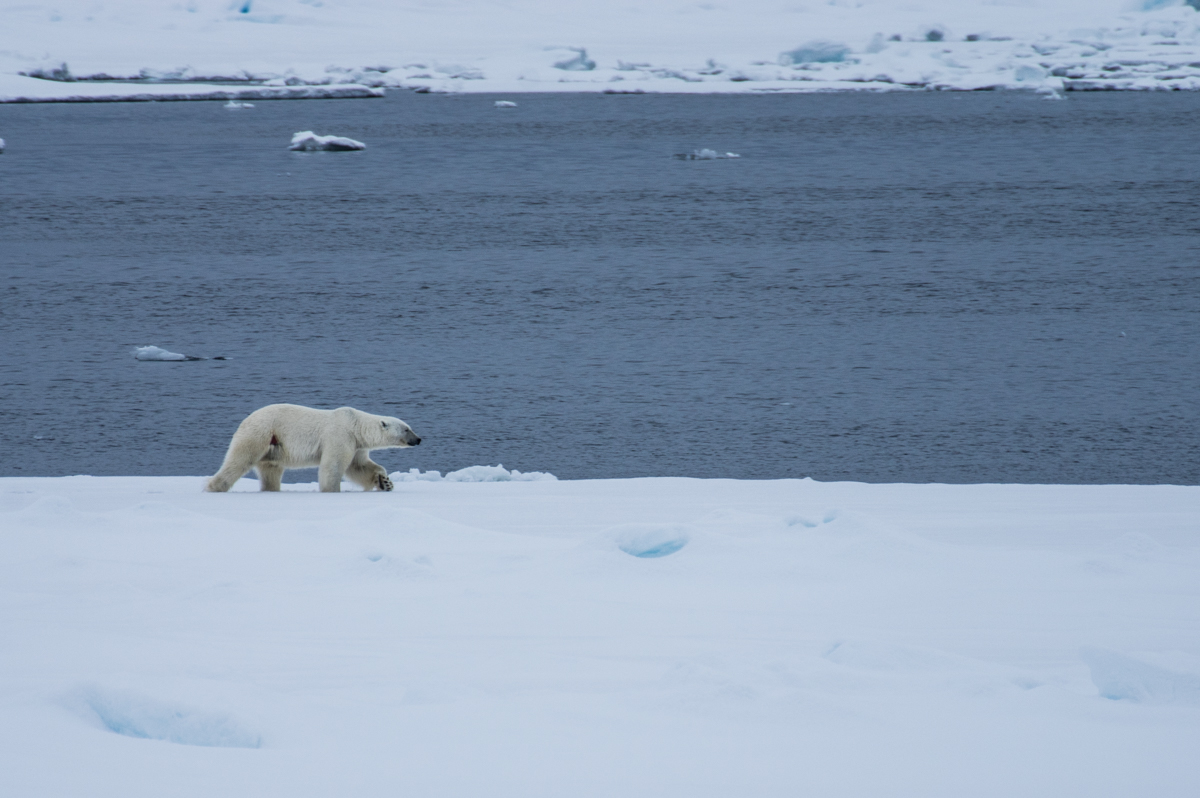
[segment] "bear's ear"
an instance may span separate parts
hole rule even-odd
[[[383,428],[387,428],[388,425],[386,421],[382,421],[381,424]]]

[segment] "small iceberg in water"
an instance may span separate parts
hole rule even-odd
[[[165,361],[170,362],[207,360],[207,358],[172,352],[153,345],[134,348],[133,355],[136,360],[143,361]],[[215,360],[227,360],[222,355],[210,359]]]
[[[740,154],[729,152],[722,153],[714,150],[706,148],[695,150],[689,153],[676,154],[674,157],[682,160],[704,160],[727,159],[736,159],[741,157]]]
[[[517,107],[517,103],[512,101],[502,100],[498,100],[493,104],[497,108],[508,108]]]
[[[302,131],[294,134],[289,150],[298,151],[345,151],[366,150],[366,145],[350,138],[334,136],[320,136],[311,131]]]
[[[235,110],[255,107],[253,103],[242,102],[231,99],[222,107],[231,110]]]

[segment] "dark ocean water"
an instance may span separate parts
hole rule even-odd
[[[1007,93],[771,96],[517,96],[518,109],[495,109],[492,97],[392,94],[384,100],[263,102],[235,113],[215,103],[0,105],[0,315],[0,475],[212,474],[240,418],[266,403],[350,406],[405,418],[426,441],[418,449],[376,453],[389,470],[496,464],[576,478],[662,475],[921,482],[1184,483],[1200,482],[1200,165],[1200,94],[1091,94],[1056,102]],[[307,129],[364,140],[366,152],[297,154],[285,150],[293,132]],[[229,361],[137,363],[130,350],[144,343]],[[739,161],[679,161],[671,155],[702,147],[740,152]]]

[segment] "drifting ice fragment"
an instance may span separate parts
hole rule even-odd
[[[517,103],[511,101],[503,100],[499,100],[494,103],[495,107],[500,108],[504,108],[517,107]]]
[[[702,160],[725,159],[736,159],[741,157],[739,154],[731,152],[721,153],[717,151],[709,149],[700,149],[687,153],[676,154],[674,157],[682,160]]]
[[[197,361],[209,359],[202,357],[186,355],[169,351],[156,346],[145,346],[134,349],[133,356],[139,361],[169,361],[173,362],[184,361]],[[223,355],[211,359],[216,360],[227,360]]]
[[[320,136],[311,131],[302,131],[294,134],[289,150],[298,151],[343,151],[366,150],[366,145],[350,138],[334,136]]]
[[[154,346],[144,346],[134,349],[134,355],[135,359],[145,361],[179,361],[200,360],[201,358],[176,353]]]
[[[242,102],[232,99],[222,107],[230,110],[234,110],[254,107],[253,103]]]
[[[5,144],[4,140],[0,137],[0,153],[4,153]]]

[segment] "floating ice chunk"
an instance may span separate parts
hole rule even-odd
[[[180,361],[199,360],[203,358],[195,357],[173,352],[154,346],[143,346],[135,349],[133,353],[135,359],[145,361]]]
[[[506,108],[517,107],[517,103],[511,101],[503,100],[499,100],[494,103],[495,108]]]
[[[0,138],[0,153],[3,153],[5,148],[5,143],[4,139]]]
[[[187,707],[164,703],[129,692],[107,691],[91,688],[81,691],[79,698],[81,714],[94,716],[108,730],[129,737],[167,741],[180,744],[211,747],[260,748],[262,743],[261,736],[246,729],[228,715],[194,710]]]
[[[350,138],[334,136],[320,136],[311,131],[295,132],[289,149],[295,151],[353,151],[366,149],[366,145]]]
[[[544,472],[529,472],[523,473],[518,470],[509,471],[501,465],[494,466],[472,466],[442,475],[439,471],[434,470],[422,472],[414,467],[407,472],[396,472],[389,475],[393,482],[509,482],[557,481],[557,477],[552,474]]]
[[[717,151],[705,148],[693,151],[689,153],[676,154],[674,157],[682,160],[703,160],[726,159],[736,159],[741,157],[738,153],[726,152],[722,153]]]
[[[232,99],[222,107],[231,110],[235,110],[255,107],[253,103],[242,102]]]
[[[133,355],[137,360],[144,361],[197,361],[210,359],[203,357],[186,355],[169,351],[156,346],[145,346],[135,348]],[[211,358],[213,360],[227,360],[223,355]]]
[[[781,53],[779,57],[779,63],[784,66],[797,64],[812,63],[825,63],[842,62],[850,52],[850,48],[843,44],[822,40],[814,40],[792,50]]]

